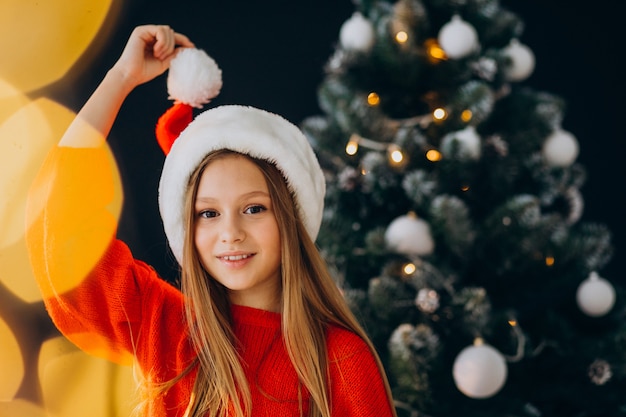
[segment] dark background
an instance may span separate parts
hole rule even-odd
[[[167,24],[186,35],[215,59],[222,70],[224,85],[220,95],[209,106],[224,104],[247,104],[278,113],[297,124],[308,116],[320,113],[315,90],[324,76],[323,67],[338,39],[340,26],[356,10],[350,0],[281,1],[225,1],[119,0],[99,38],[70,74],[46,93],[76,111],[119,55],[133,27],[148,23]],[[626,230],[622,215],[626,210],[623,191],[626,178],[623,125],[626,118],[626,84],[622,78],[624,42],[624,6],[613,0],[581,1],[553,0],[508,0],[501,5],[519,14],[526,25],[521,41],[533,49],[536,59],[535,72],[523,83],[530,87],[560,96],[568,103],[563,128],[576,135],[580,145],[579,161],[587,168],[588,180],[582,190],[585,206],[583,220],[606,224],[612,230],[615,253],[612,262],[599,274],[614,282],[625,282]],[[148,261],[168,279],[175,277],[175,261],[168,253],[156,203],[159,176],[164,157],[154,140],[153,129],[156,119],[172,104],[167,100],[166,81],[165,75],[135,90],[124,105],[109,140],[111,146],[117,157],[125,188],[125,205],[119,233],[129,244],[138,258]]]

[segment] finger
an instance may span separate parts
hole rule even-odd
[[[173,51],[175,47],[174,31],[170,27],[166,25],[156,27],[154,34],[155,38],[155,42],[153,46],[153,55],[158,59],[163,59],[170,55]]]
[[[175,32],[174,34],[175,44],[178,46],[195,48],[195,44],[194,43],[190,41],[188,37],[180,33]]]

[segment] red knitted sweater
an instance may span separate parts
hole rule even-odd
[[[112,169],[103,150],[58,148],[49,158],[33,190],[39,193],[43,191],[46,199],[34,195],[28,211],[32,222],[27,236],[34,272],[44,293],[56,295],[45,299],[48,310],[58,328],[71,340],[86,351],[118,361],[125,361],[134,355],[144,377],[154,382],[167,381],[179,374],[196,357],[188,339],[183,314],[183,298],[179,291],[158,277],[154,269],[133,257],[128,247],[121,241],[110,238],[102,247],[103,255],[92,270],[76,285],[65,291],[66,279],[76,273],[69,266],[78,248],[107,232],[102,230],[102,219],[110,215],[106,208],[112,197],[95,183],[96,191],[82,189],[75,184],[84,181],[84,175],[96,169]],[[299,416],[298,378],[283,343],[280,314],[234,305],[232,310],[235,334],[241,345],[241,359],[252,394],[252,416]],[[332,416],[384,417],[393,415],[376,362],[364,341],[349,331],[331,326],[326,334],[329,359],[330,392]],[[178,382],[150,412],[151,416],[183,416],[188,403],[195,376],[193,371]],[[71,219],[84,223],[76,227],[64,225],[58,219]],[[305,397],[304,410],[309,408]],[[75,201],[86,201],[82,206]]]

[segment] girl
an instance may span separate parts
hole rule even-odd
[[[314,244],[321,221],[325,188],[323,173],[304,135],[293,125],[277,115],[245,106],[222,106],[203,112],[178,136],[166,158],[159,189],[159,206],[170,246],[181,267],[181,292],[163,281],[151,267],[133,258],[128,246],[113,237],[114,229],[107,230],[111,195],[96,182],[95,170],[107,168],[104,141],[126,96],[139,85],[161,75],[180,52],[195,47],[189,39],[165,26],[148,25],[135,28],[119,60],[110,70],[49,157],[33,187],[29,211],[34,219],[27,236],[33,269],[46,298],[47,309],[60,330],[80,347],[118,360],[132,353],[142,376],[147,416],[264,416],[383,417],[395,415],[390,390],[381,363],[369,339],[350,312]],[[99,235],[110,235],[94,268],[73,256],[84,245],[97,245]],[[68,276],[81,282],[66,288]],[[73,219],[72,225],[60,224],[58,219]]]

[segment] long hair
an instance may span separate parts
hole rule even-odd
[[[265,177],[279,230],[281,243],[282,331],[285,346],[302,385],[310,395],[309,410],[301,410],[307,417],[331,417],[328,374],[329,367],[325,336],[328,325],[335,325],[353,332],[362,338],[369,346],[376,360],[392,405],[391,393],[382,364],[371,342],[345,302],[324,261],[299,216],[295,201],[280,171],[270,162],[242,155],[255,163],[260,169]],[[226,416],[230,409],[238,417],[250,416],[252,409],[250,389],[237,355],[237,341],[233,332],[229,297],[224,287],[208,275],[202,266],[194,241],[194,208],[199,181],[206,167],[215,160],[238,153],[228,150],[218,150],[209,154],[191,176],[185,202],[186,230],[181,277],[181,290],[186,300],[185,309],[191,340],[198,356],[194,364],[198,371],[186,416],[197,417],[208,415],[212,417]]]

